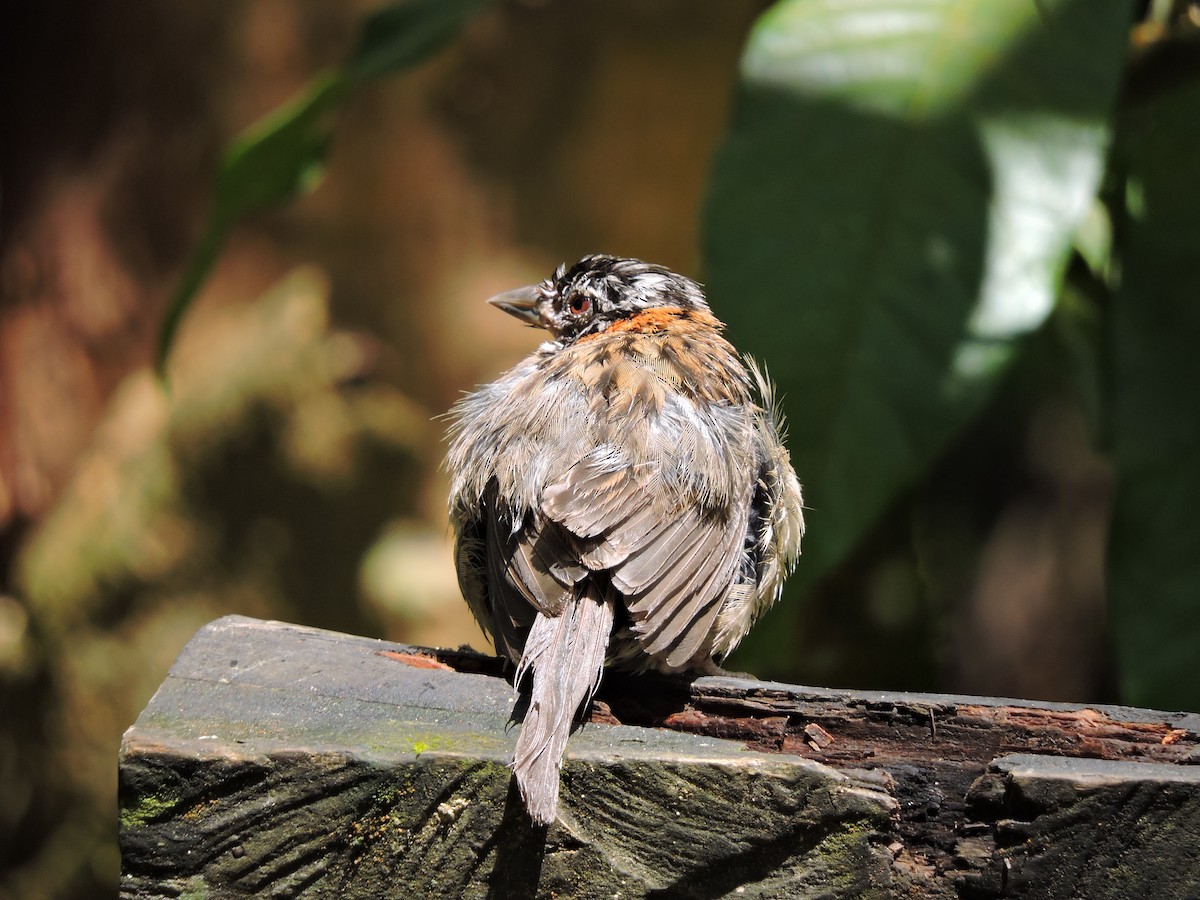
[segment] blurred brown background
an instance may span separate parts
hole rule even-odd
[[[167,394],[147,371],[162,310],[205,219],[220,149],[240,130],[294,94],[318,71],[347,57],[367,2],[170,4],[119,0],[7,5],[0,51],[4,127],[0,245],[0,874],[0,898],[111,895],[116,883],[116,756],[119,740],[194,629],[218,615],[236,611],[422,643],[485,646],[456,590],[445,522],[440,415],[462,391],[495,375],[539,341],[481,302],[500,290],[543,277],[559,262],[595,250],[641,256],[697,275],[697,215],[712,153],[725,127],[741,41],[762,3],[617,2],[574,4],[503,3],[482,14],[449,50],[415,72],[372,83],[355,95],[340,122],[326,180],[308,199],[239,226],[181,333]]]
[[[696,234],[713,152],[726,131],[740,48],[764,2],[497,2],[445,51],[418,70],[366,84],[343,111],[324,184],[306,199],[239,225],[179,335],[168,392],[148,372],[162,312],[207,217],[219,154],[234,135],[346,58],[372,1],[166,5],[133,0],[50,2],[6,7],[0,55],[4,132],[0,155],[0,879],[0,899],[110,895],[117,881],[116,763],[119,741],[190,634],[208,620],[232,611],[424,644],[487,646],[457,592],[445,520],[441,415],[461,392],[493,377],[541,340],[481,301],[590,251],[639,256],[702,277]],[[1112,474],[1091,449],[1079,409],[1053,399],[997,434],[975,428],[960,443],[1010,461],[1011,481],[982,486],[948,468],[915,527],[963,536],[939,548],[950,574],[938,584],[915,584],[907,532],[888,522],[803,611],[796,673],[827,684],[1094,699],[1105,690],[1102,561]],[[955,501],[973,492],[995,497],[986,522]],[[977,562],[963,547],[985,546]]]

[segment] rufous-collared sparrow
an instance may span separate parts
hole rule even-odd
[[[775,599],[799,554],[803,525],[801,489],[784,446],[770,383],[751,360],[742,360],[723,335],[699,285],[688,278],[637,260],[595,255],[559,269],[545,282],[494,297],[488,301],[552,337],[516,366],[455,404],[447,464],[459,583],[475,616],[516,670],[516,685],[530,694],[513,765],[524,802],[534,822],[548,825],[556,816],[561,762],[576,715],[594,694],[606,663],[626,670],[713,671]]]

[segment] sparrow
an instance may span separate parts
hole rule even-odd
[[[550,339],[495,381],[463,397],[452,407],[447,463],[458,582],[472,613],[503,656],[516,666],[514,683],[528,701],[512,764],[524,804],[535,824],[549,825],[556,817],[562,759],[574,723],[597,689],[606,665],[626,671],[713,672],[775,599],[798,557],[804,526],[801,489],[783,441],[783,424],[768,378],[751,359],[738,357],[696,282],[663,267],[628,258],[591,254],[542,282],[493,297],[488,302],[528,324],[548,330]]]

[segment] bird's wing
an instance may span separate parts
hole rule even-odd
[[[590,570],[608,572],[613,586],[622,595],[643,651],[670,668],[683,668],[709,653],[708,639],[743,549],[746,528],[745,501],[708,509],[687,493],[670,487],[661,470],[668,460],[630,464],[613,448],[601,447],[584,457],[544,493],[542,511],[546,518],[566,529],[578,548],[578,560]]]
[[[578,561],[578,551],[569,547],[570,538],[559,525],[529,513],[516,522],[497,501],[495,488],[492,484],[486,493],[478,515],[469,519],[461,516],[456,522],[456,567],[461,590],[481,627],[495,638],[498,649],[514,662],[520,660],[526,636],[538,613],[553,617],[559,615],[589,570]]]
[[[783,441],[785,427],[781,411],[776,405],[772,386],[765,374],[751,358],[746,361],[762,399],[762,406],[755,408],[752,440],[755,486],[750,504],[744,555],[727,603],[718,618],[713,644],[715,657],[721,658],[732,652],[754,623],[780,596],[784,580],[796,563],[804,530],[802,491]]]
[[[758,468],[757,484],[751,512],[753,524],[749,545],[758,575],[758,591],[768,605],[781,590],[783,580],[790,572],[798,559],[804,530],[803,501],[802,491],[784,442],[786,426],[782,411],[776,402],[773,385],[766,374],[752,358],[746,360],[762,399],[762,406],[755,417],[754,445]]]

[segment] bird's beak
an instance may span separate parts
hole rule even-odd
[[[518,318],[525,324],[532,327],[542,327],[538,306],[540,296],[537,286],[532,285],[505,292],[489,298],[487,302]]]

